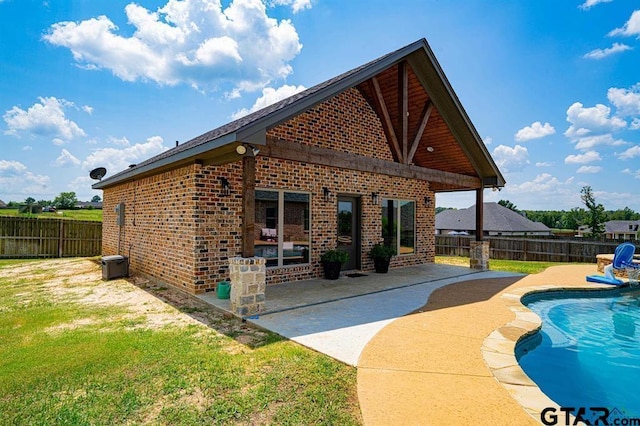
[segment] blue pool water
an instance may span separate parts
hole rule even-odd
[[[537,295],[524,300],[525,305],[540,316],[543,324],[541,332],[527,339],[517,346],[516,353],[521,367],[543,392],[562,407],[603,407],[622,410],[628,417],[640,417],[640,290],[612,293],[605,297],[593,293],[575,293],[561,297],[548,295]]]

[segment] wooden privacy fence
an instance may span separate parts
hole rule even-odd
[[[0,258],[71,257],[98,256],[101,252],[102,222],[78,221],[62,219],[47,219],[12,217],[0,217]]]
[[[596,255],[604,253],[612,253],[622,241],[608,241],[604,242],[579,240],[541,239],[518,237],[487,237],[483,239],[490,242],[490,258],[497,259],[512,260],[535,261],[568,262],[596,263]],[[436,235],[436,255],[463,256],[469,256],[469,250],[470,242],[476,237],[470,236],[460,236]]]

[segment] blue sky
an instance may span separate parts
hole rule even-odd
[[[580,188],[590,184],[597,199],[606,209],[631,208],[640,212],[640,4],[630,0],[484,0],[357,1],[313,0],[181,0],[148,1],[80,0],[65,2],[34,0],[0,0],[0,200],[52,199],[62,191],[75,191],[81,201],[102,193],[91,189],[90,170],[101,165],[114,173],[264,105],[325,80],[424,37],[428,41],[467,112],[508,182],[501,192],[485,191],[485,201],[509,200],[522,209],[569,209],[580,206]],[[462,208],[475,203],[474,192],[437,195],[437,205]]]

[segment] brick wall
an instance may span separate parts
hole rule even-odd
[[[203,166],[196,164],[104,190],[103,255],[116,254],[120,232],[120,254],[130,256],[132,270],[147,274],[194,294],[213,289],[218,281],[229,279],[228,258],[241,255],[242,195],[242,162],[238,162],[220,166]],[[426,206],[424,200],[426,195],[435,200],[427,182],[270,158],[259,155],[256,159],[256,189],[285,189],[309,192],[311,196],[311,243],[310,264],[268,268],[267,273],[268,284],[312,278],[322,276],[320,257],[323,252],[336,246],[337,224],[337,193],[361,197],[362,270],[373,270],[373,265],[367,254],[372,244],[381,241],[381,199],[386,198],[414,200],[416,204],[416,254],[394,257],[391,267],[407,266],[433,261],[435,255],[434,234],[434,205]],[[267,135],[294,143],[309,144],[346,152],[393,161],[380,123],[374,112],[356,89],[350,89],[269,131]],[[120,229],[116,225],[114,207],[119,201],[126,204],[126,224]],[[229,195],[222,195],[219,177],[225,177],[232,187]],[[371,192],[378,192],[380,201],[375,206],[371,199]],[[328,201],[324,200],[323,187],[328,187],[332,195]]]

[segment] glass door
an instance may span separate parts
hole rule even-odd
[[[343,270],[360,269],[360,224],[359,197],[338,196],[337,226],[338,230],[337,241],[337,249],[349,253],[349,259],[342,267]]]

